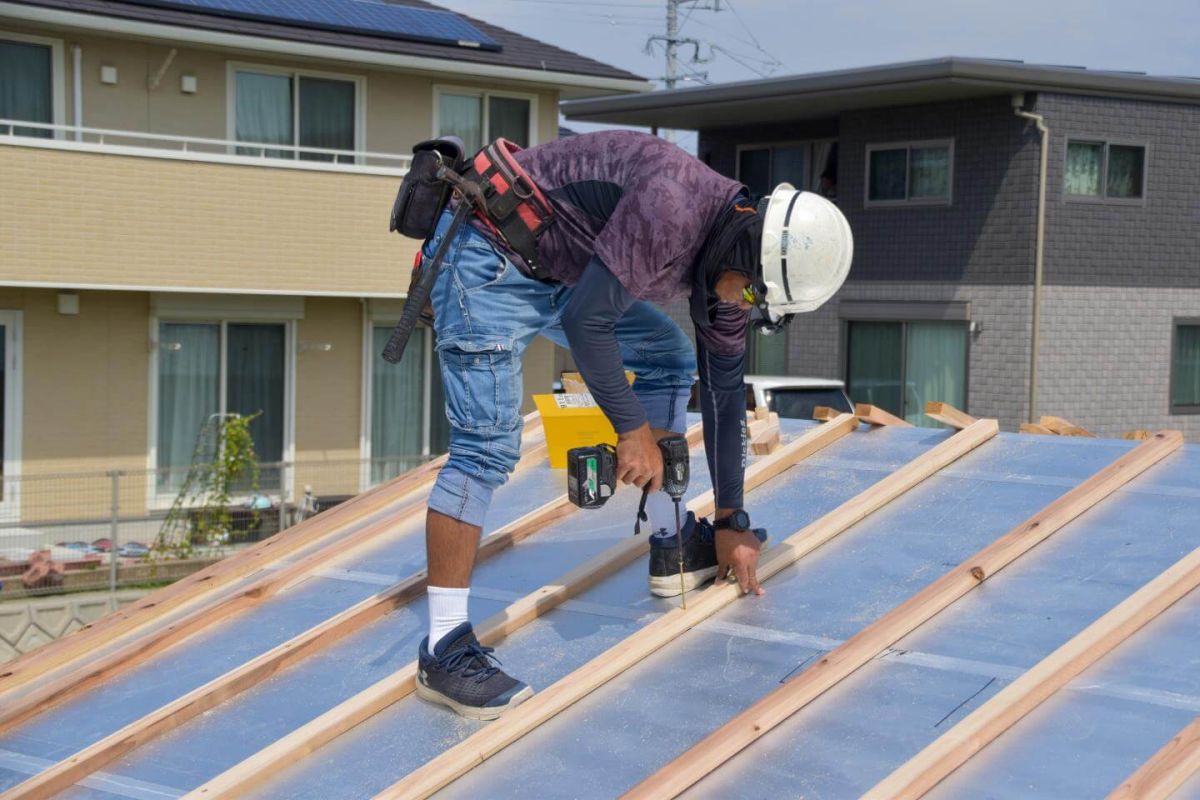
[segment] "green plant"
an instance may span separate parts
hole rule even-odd
[[[182,487],[160,529],[154,549],[158,554],[186,558],[193,554],[197,543],[231,541],[234,537],[231,506],[233,493],[256,493],[259,488],[260,469],[250,430],[250,423],[262,413],[252,415],[230,414],[215,416],[214,440],[211,449],[198,442],[197,452],[211,452],[208,462],[194,460]],[[258,511],[251,510],[251,528],[258,523]]]

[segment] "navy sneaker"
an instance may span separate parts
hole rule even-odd
[[[416,692],[423,700],[446,706],[465,717],[482,720],[493,720],[533,695],[532,688],[506,674],[496,664],[500,662],[492,656],[493,648],[481,646],[469,622],[464,622],[442,638],[431,655],[428,650],[428,636],[419,645]]]
[[[675,532],[661,529],[650,537],[649,587],[652,594],[662,597],[678,597],[684,589],[689,592],[716,577],[718,563],[715,545],[715,530],[705,517],[698,519],[689,511],[682,527],[683,551],[683,578],[681,587],[678,547],[678,538]],[[762,544],[766,542],[767,536],[765,529],[755,529],[754,533]]]

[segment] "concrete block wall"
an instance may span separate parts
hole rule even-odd
[[[1062,416],[1098,434],[1112,437],[1133,429],[1181,429],[1189,442],[1200,442],[1200,415],[1172,415],[1169,408],[1173,319],[1177,317],[1200,318],[1200,289],[1048,286],[1044,294],[1038,413]]]
[[[146,594],[146,590],[129,590],[115,593],[90,593],[56,596],[20,601],[11,601],[0,604],[0,662],[5,662],[74,631],[117,609],[132,603]]]

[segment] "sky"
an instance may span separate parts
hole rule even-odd
[[[1200,77],[1200,1],[1181,0],[863,0],[718,0],[721,11],[708,10],[715,0],[701,0],[681,8],[682,35],[701,41],[701,57],[713,59],[705,64],[684,64],[689,71],[708,74],[692,80],[716,83],[946,56],[1005,58],[1029,62]],[[665,32],[666,0],[432,0],[438,4],[625,69],[648,78],[661,78],[665,69],[661,44],[646,54],[647,37]],[[594,126],[566,123],[580,131]]]

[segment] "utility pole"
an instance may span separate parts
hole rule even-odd
[[[663,42],[666,56],[666,67],[663,81],[666,89],[674,89],[679,80],[679,60],[678,55],[680,46],[692,46],[692,57],[689,63],[700,64],[711,60],[711,55],[707,58],[700,58],[701,43],[695,38],[680,38],[679,10],[683,5],[693,10],[701,10],[717,12],[721,11],[721,0],[666,0],[667,6],[665,35],[653,35],[647,40],[646,51],[651,53],[654,42]],[[707,77],[707,73],[692,73],[697,77],[702,79]]]
[[[666,60],[665,85],[668,90],[675,88],[677,69],[677,48],[679,43],[678,34],[678,10],[679,4],[678,0],[667,0],[667,22],[665,42]]]

